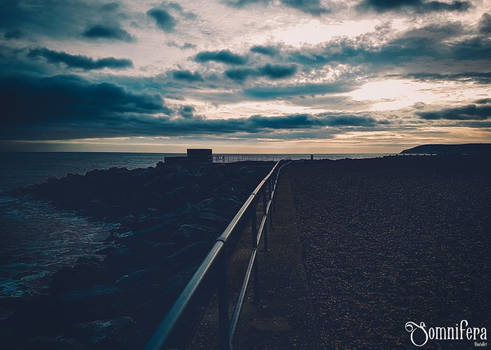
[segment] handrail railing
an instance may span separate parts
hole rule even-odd
[[[220,349],[232,350],[232,344],[251,275],[254,271],[254,283],[257,297],[257,265],[256,261],[257,249],[264,232],[264,249],[268,250],[267,239],[267,220],[271,219],[280,170],[286,165],[278,161],[258,185],[247,199],[212,247],[169,311],[159,325],[149,341],[146,345],[145,350],[159,350],[166,344],[172,331],[199,287],[213,266],[217,264],[219,269],[218,290],[219,339]],[[224,247],[238,225],[249,211],[251,212],[252,251],[237,302],[234,307],[232,316],[229,320],[227,261]],[[261,193],[263,194],[263,216],[258,228],[256,215],[258,198]]]

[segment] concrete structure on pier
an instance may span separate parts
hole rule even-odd
[[[198,163],[212,163],[213,161],[212,149],[187,149],[187,158],[189,162]]]
[[[171,165],[179,165],[200,164],[205,164],[213,162],[213,158],[212,149],[187,149],[187,156],[176,156],[164,157],[165,163]]]

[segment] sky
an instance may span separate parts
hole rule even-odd
[[[0,99],[1,107],[0,150],[53,151],[184,152],[187,147],[210,147],[216,152],[237,153],[394,153],[419,144],[491,142],[491,1],[403,0],[208,0],[144,1],[2,0],[0,15]]]

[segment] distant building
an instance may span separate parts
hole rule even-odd
[[[176,156],[164,157],[165,164],[174,165],[199,164],[206,163],[212,163],[213,161],[212,149],[187,149],[187,156]]]

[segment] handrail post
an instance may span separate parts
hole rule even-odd
[[[228,288],[228,282],[227,249],[222,249],[220,260],[218,266],[218,291],[219,325],[219,346],[220,350],[230,350],[229,343],[229,328],[230,326],[229,321]]]
[[[272,185],[272,191],[274,191],[274,197],[272,198],[272,202],[271,207],[272,213],[275,212],[276,212],[276,200],[277,192],[278,182],[278,178],[276,177],[273,184]]]
[[[263,232],[264,238],[264,251],[268,251],[268,219],[266,219],[266,222],[264,226],[264,234]]]
[[[266,221],[264,229],[264,251],[268,251],[268,232],[269,232],[268,228],[271,211],[271,182],[273,177],[270,177],[265,185],[266,185],[264,197],[265,198],[264,202],[265,210],[264,210],[266,217]],[[268,203],[270,206],[268,211],[266,211]]]
[[[251,219],[251,226],[252,244],[252,248],[257,248],[257,202],[257,198],[254,198],[254,200],[251,206],[251,215],[250,213]]]
[[[257,206],[258,200],[257,196],[254,200],[252,207],[251,219],[252,247],[253,250],[257,249],[257,237],[258,233],[257,220]],[[258,280],[258,260],[256,257],[256,262],[253,267],[254,279],[254,301],[257,302],[258,300],[258,287],[259,289]]]
[[[275,213],[275,205],[277,193],[277,178],[275,178],[274,183],[272,180],[271,189],[271,197],[270,216],[270,225],[272,228],[273,222],[273,213]],[[273,194],[273,190],[274,192],[274,197]]]
[[[278,174],[274,179],[274,181],[272,178],[270,185],[270,197],[271,201],[270,208],[270,227],[272,227],[273,221],[272,217],[273,217],[274,208],[275,204],[274,205],[275,199],[273,196],[273,192],[274,190],[276,195],[276,186]],[[279,173],[280,172],[276,173],[279,174]]]
[[[266,214],[266,207],[268,199],[267,198],[268,194],[267,187],[267,182],[263,188],[262,192],[263,204],[263,215]]]

